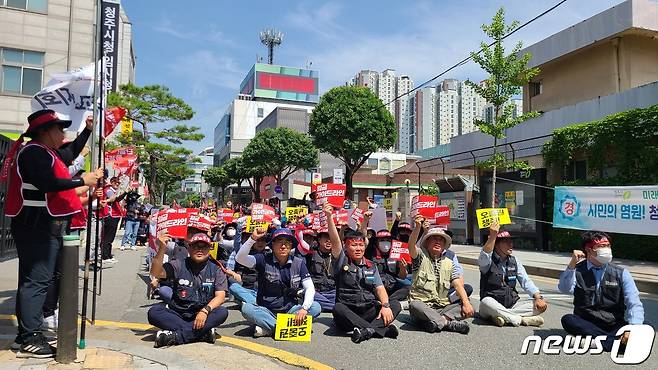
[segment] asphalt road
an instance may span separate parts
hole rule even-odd
[[[543,338],[550,335],[566,335],[560,324],[560,316],[572,312],[571,297],[559,294],[556,287],[558,280],[532,276],[535,282],[549,302],[549,307],[544,316],[545,324],[542,328],[520,327],[496,327],[477,318],[467,320],[472,328],[468,335],[446,332],[431,334],[416,330],[410,323],[409,311],[402,311],[395,323],[401,331],[398,339],[375,339],[359,344],[353,344],[348,336],[344,336],[333,327],[331,314],[322,314],[313,325],[312,343],[278,342],[270,338],[251,338],[251,330],[232,301],[225,303],[230,313],[228,320],[218,331],[223,335],[232,336],[299,354],[339,369],[398,369],[421,368],[476,368],[503,369],[510,365],[521,368],[611,368],[619,366],[612,362],[608,353],[597,355],[521,355],[520,351],[524,338],[530,335],[538,335]],[[115,253],[120,262],[104,271],[103,291],[98,301],[97,319],[130,322],[146,322],[146,311],[155,301],[146,299],[143,278],[143,250],[135,252],[127,251]],[[656,328],[658,323],[658,296],[642,294],[642,298],[646,320]],[[471,301],[477,311],[478,306],[479,274],[475,266],[464,265],[466,282],[472,284],[475,291]],[[651,357],[638,367],[658,369],[658,356],[654,345]]]

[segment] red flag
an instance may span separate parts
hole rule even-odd
[[[103,139],[110,135],[119,124],[124,116],[126,115],[127,109],[120,107],[109,108],[104,110],[105,117],[104,126]]]

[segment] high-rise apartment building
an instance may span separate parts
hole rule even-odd
[[[446,79],[437,88],[438,114],[437,123],[438,121],[437,144],[446,144],[450,142],[450,138],[459,134],[459,119],[460,97],[459,91],[460,89],[460,82],[455,79]]]
[[[415,92],[410,100],[409,109],[409,119],[410,123],[409,128],[410,133],[409,138],[409,153],[415,153],[420,150],[430,148],[437,145],[437,88],[430,86],[419,89]]]
[[[486,100],[483,97],[476,93],[474,89],[465,82],[460,82],[460,115],[459,135],[469,133],[477,130],[474,121],[483,119],[483,111],[486,104]]]

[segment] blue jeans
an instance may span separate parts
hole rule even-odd
[[[318,302],[323,312],[332,312],[334,308],[335,304],[336,296],[336,290],[321,292],[317,291],[315,292],[314,301]]]
[[[245,288],[241,285],[237,283],[232,283],[229,288],[230,293],[239,301],[243,303],[256,304],[257,291],[252,289]]]
[[[276,324],[276,315],[266,307],[256,305],[255,303],[243,303],[241,311],[243,316],[247,321],[260,327],[267,331],[272,332],[274,331]],[[320,304],[314,301],[308,312],[314,319],[318,317],[321,312]],[[296,305],[286,312],[294,315],[303,307],[300,305]]]
[[[182,344],[196,342],[202,339],[212,328],[217,327],[225,322],[228,316],[228,312],[226,308],[220,306],[212,310],[208,316],[202,329],[195,330],[193,327],[194,318],[191,320],[186,320],[177,312],[167,307],[165,303],[161,303],[151,307],[148,312],[148,322],[152,325],[161,329],[173,331],[176,336],[176,340],[178,344]]]
[[[131,246],[135,246],[136,240],[138,233],[140,222],[139,220],[128,220],[127,218],[125,226],[125,232],[122,241],[121,245],[125,246],[126,245]]]
[[[173,289],[169,286],[160,286],[158,289],[158,293],[163,302],[167,304],[171,302],[173,295]]]

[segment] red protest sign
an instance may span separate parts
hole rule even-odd
[[[333,216],[335,224],[340,226],[345,225],[347,225],[349,217],[348,216],[348,210],[344,209],[340,209],[336,211],[334,211]]]
[[[228,208],[223,208],[225,209],[221,209],[219,214],[218,217],[228,223],[233,222],[234,220],[234,214],[233,210]]]
[[[188,214],[186,209],[169,209],[158,214],[156,229],[156,233],[158,237],[164,234],[169,234],[172,238],[185,239],[187,236],[187,232]]]
[[[196,228],[206,232],[210,231],[214,222],[208,217],[197,212],[195,213],[188,213],[188,228]]]
[[[438,197],[434,196],[426,195],[418,195],[413,198],[412,202],[410,215],[412,219],[416,217],[416,215],[421,215],[429,219],[434,218],[436,212],[435,209],[438,204]]]
[[[316,189],[316,205],[321,206],[328,202],[335,207],[339,208],[343,207],[345,197],[346,193],[346,184],[329,184],[327,183],[318,185]]]
[[[408,244],[397,240],[392,240],[391,250],[389,256],[390,259],[397,260],[399,261],[404,260],[411,265],[412,261],[408,248]]]
[[[355,208],[351,216],[352,219],[356,222],[360,224],[362,224],[364,220],[364,212],[362,209],[358,208]]]
[[[312,226],[312,229],[317,230],[315,231],[319,230],[322,226],[321,222],[321,218],[323,213],[322,211],[314,211],[310,216],[310,222]]]
[[[435,225],[447,226],[450,222],[450,210],[448,206],[439,206],[435,208],[435,212],[434,217],[430,220],[430,224]]]
[[[275,217],[275,212],[274,208],[260,203],[252,204],[251,216],[252,221],[261,222],[265,222],[270,223]]]

